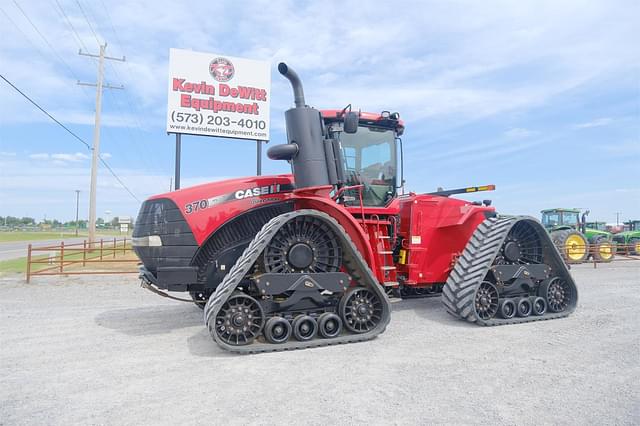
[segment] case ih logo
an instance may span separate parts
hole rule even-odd
[[[234,75],[235,71],[233,64],[227,59],[222,57],[218,57],[211,61],[209,68],[210,73],[216,81],[221,82],[226,82],[232,79]]]

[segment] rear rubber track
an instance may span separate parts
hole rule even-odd
[[[480,224],[467,244],[449,276],[443,289],[442,300],[447,311],[454,316],[479,325],[492,326],[523,323],[561,318],[566,317],[574,311],[578,296],[576,286],[562,257],[544,229],[536,219],[526,216],[501,216],[487,219]],[[541,230],[539,234],[546,244],[545,251],[545,263],[551,266],[555,275],[565,279],[574,291],[575,299],[574,303],[565,310],[558,313],[546,313],[541,316],[515,317],[510,319],[494,318],[483,320],[476,315],[474,300],[476,290],[485,278],[491,266],[507,236],[510,229],[520,220],[525,220],[536,224]]]
[[[267,222],[237,261],[209,299],[204,310],[204,320],[209,332],[218,345],[227,351],[244,354],[303,349],[371,340],[383,332],[390,321],[391,304],[383,289],[366,263],[346,232],[336,220],[322,212],[310,209],[303,209],[280,215]],[[293,340],[279,344],[266,343],[257,340],[250,344],[243,346],[230,345],[219,339],[215,329],[215,319],[220,309],[250,272],[253,266],[268,244],[282,226],[297,216],[311,216],[319,218],[331,226],[342,243],[343,251],[343,265],[348,273],[356,283],[373,291],[379,298],[383,306],[382,319],[371,331],[360,334],[350,334],[344,333],[336,338],[326,339],[317,337],[312,340],[305,342]]]

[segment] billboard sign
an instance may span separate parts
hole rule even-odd
[[[167,122],[166,129],[167,133],[175,133],[257,140],[269,140],[269,127],[271,66],[269,62],[245,59],[216,54],[170,48]]]

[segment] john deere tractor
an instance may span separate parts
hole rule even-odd
[[[590,214],[588,210],[582,213],[579,209],[559,208],[542,210],[542,223],[550,234],[552,240],[568,263],[581,263],[585,261],[591,256],[598,262],[611,262],[615,256],[615,245],[612,238],[612,234],[606,231],[586,226],[586,216]]]
[[[640,255],[640,220],[631,220],[624,223],[624,227],[625,231],[618,233],[613,236],[613,240],[621,247],[624,247],[624,253],[629,254]]]

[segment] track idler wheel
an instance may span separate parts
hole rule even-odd
[[[316,334],[318,326],[314,318],[308,315],[298,315],[294,320],[292,324],[293,334],[296,339],[300,341],[307,341],[312,339]]]
[[[522,317],[527,317],[531,314],[532,310],[532,305],[530,300],[528,297],[524,297],[520,299],[519,300],[517,304],[517,316]]]
[[[252,297],[241,292],[237,292],[228,299],[221,308],[216,317],[215,324],[215,330],[219,338],[229,345],[240,346],[250,344],[261,332],[265,322],[263,310],[259,303]]]
[[[353,287],[346,291],[341,300],[339,306],[339,311],[343,320],[345,328],[355,333],[365,333],[375,328],[382,318],[382,313],[383,307],[382,302],[372,290],[362,287]]]
[[[290,323],[285,319],[281,317],[271,317],[267,322],[265,326],[263,334],[265,338],[269,343],[278,344],[283,343],[287,341],[291,335],[292,331],[292,327]]]
[[[324,312],[318,319],[318,331],[320,335],[324,338],[332,338],[340,335],[342,331],[342,321],[338,315],[334,313],[328,312]]]
[[[531,297],[532,313],[535,316],[540,316],[546,313],[547,307],[547,306],[546,302],[544,298],[539,296],[537,297]]]
[[[476,291],[474,299],[474,306],[478,317],[484,320],[490,319],[494,317],[498,311],[499,305],[499,296],[498,291],[492,283],[488,281],[483,281]]]
[[[515,302],[511,299],[502,299],[499,304],[499,312],[501,317],[505,319],[511,319],[516,315],[517,309]]]
[[[565,310],[571,305],[575,303],[573,291],[567,282],[559,277],[555,277],[544,281],[539,287],[538,294],[546,300],[548,310],[555,313],[561,312]]]

